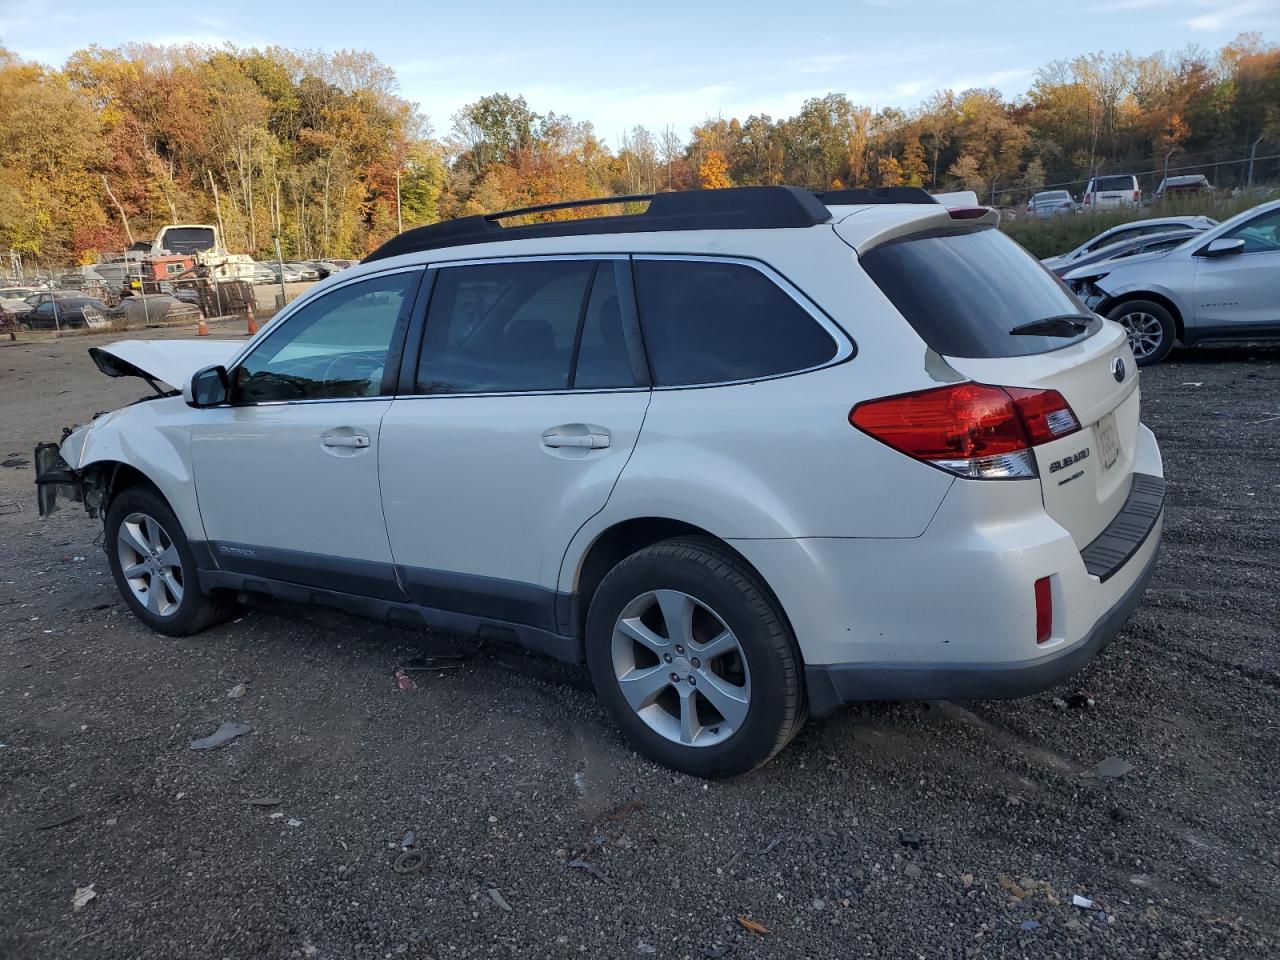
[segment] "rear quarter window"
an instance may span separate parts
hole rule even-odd
[[[709,260],[635,260],[634,265],[636,296],[645,343],[656,386],[679,386],[733,382],[792,373],[822,365],[837,356],[838,344],[810,313],[762,271],[746,264]]]
[[[1070,337],[1012,334],[1012,329],[1039,320],[1062,316],[1091,316],[1086,307],[1056,278],[1018,244],[993,227],[935,231],[888,242],[863,254],[859,262],[865,271],[929,347],[941,355],[962,358],[993,358],[1023,356],[1048,352],[1085,339],[1101,326],[1095,318],[1079,336]]]

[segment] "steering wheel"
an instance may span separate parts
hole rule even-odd
[[[384,360],[359,354],[343,354],[335,357],[328,363],[322,377],[322,383],[327,385],[332,379],[331,375],[337,365],[344,362],[351,362],[354,368],[354,372],[361,372],[360,367],[362,362],[369,365],[369,384],[364,395],[375,395],[380,386],[384,368]],[[367,393],[370,388],[374,390],[373,394]]]

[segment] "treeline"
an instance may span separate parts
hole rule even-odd
[[[398,95],[395,74],[369,53],[136,46],[78,51],[59,70],[27,62],[0,48],[0,250],[53,261],[90,261],[101,251],[120,249],[166,222],[220,222],[231,249],[268,256],[278,236],[286,257],[360,256],[401,228],[455,216],[583,197],[783,182],[812,187],[919,185],[932,189],[973,189],[988,203],[1011,203],[1044,186],[1083,181],[1095,173],[1201,166],[1226,186],[1244,182],[1246,166],[1224,162],[1280,153],[1280,48],[1247,33],[1213,55],[1194,49],[1173,55],[1093,54],[1045,66],[1026,94],[1008,101],[995,90],[939,91],[914,110],[871,110],[835,93],[806,102],[793,118],[711,119],[687,132],[633,128],[610,150],[590,124],[532,110],[522,97],[495,93],[461,109],[439,137],[415,107]]]

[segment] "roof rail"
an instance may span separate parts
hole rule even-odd
[[[685,230],[799,228],[825,223],[831,219],[830,211],[812,192],[793,186],[763,186],[674,192],[568,201],[467,217],[411,229],[391,239],[365,257],[364,262],[446,247],[529,238]],[[556,210],[648,201],[648,209],[642,213],[507,226],[500,226],[500,220]]]
[[[826,205],[902,204],[938,204],[937,200],[921,187],[890,187],[842,189],[815,193],[816,197]]]

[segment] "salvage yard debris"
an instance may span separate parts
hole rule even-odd
[[[576,857],[566,863],[571,868],[583,870],[605,883],[609,883],[608,879],[596,865],[580,857]]]
[[[1115,756],[1109,756],[1091,768],[1080,774],[1083,779],[1112,779],[1121,777],[1131,772],[1135,769],[1132,764],[1122,758]]]
[[[94,889],[95,884],[92,883],[84,887],[78,887],[75,891],[72,902],[74,909],[78,911],[88,904],[91,900],[95,899],[97,895]]]
[[[392,867],[397,874],[407,874],[421,871],[427,863],[427,854],[423,851],[414,849],[404,851],[397,856],[393,862]]]
[[[246,724],[228,721],[224,721],[213,734],[207,737],[190,742],[189,748],[193,750],[210,750],[219,748],[229,743],[234,739],[252,732],[252,728]]]

